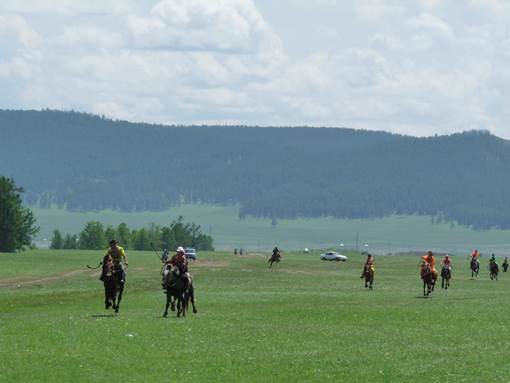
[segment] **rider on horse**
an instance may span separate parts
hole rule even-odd
[[[449,255],[445,255],[445,256],[441,261],[441,266],[447,268],[445,269],[451,270],[452,266],[451,259]]]
[[[108,256],[112,258],[113,266],[114,273],[120,273],[120,282],[121,284],[125,283],[126,277],[125,271],[122,262],[122,260],[127,267],[128,263],[125,253],[124,249],[116,243],[115,239],[111,239],[109,243],[111,248],[108,248],[106,253],[105,258]]]
[[[428,250],[427,254],[421,257],[422,261],[422,270],[426,263],[427,264],[428,264],[432,273],[435,281],[437,278],[437,273],[435,269],[435,258],[432,252]]]
[[[364,276],[364,273],[367,269],[375,273],[375,269],[374,258],[371,254],[367,254],[367,258],[362,271],[362,275],[360,276],[361,280]]]
[[[480,255],[479,251],[476,249],[472,252],[471,257],[471,264],[479,264],[479,262],[478,258]]]
[[[188,271],[188,262],[185,253],[184,249],[180,246],[176,249],[176,252],[168,262],[172,266],[177,268],[181,277],[184,281],[187,287],[191,284],[191,275]]]
[[[495,264],[496,264],[496,260],[494,252],[491,256],[490,260],[489,258],[489,263],[490,265]]]

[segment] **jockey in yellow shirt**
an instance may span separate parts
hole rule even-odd
[[[375,273],[375,269],[374,258],[371,254],[367,254],[367,258],[363,268],[362,275],[359,277],[361,278],[365,277],[364,276],[365,269],[368,268],[374,273]]]
[[[109,241],[110,246],[106,252],[106,256],[110,256],[113,262],[114,272],[121,274],[120,282],[123,283],[125,282],[125,272],[122,263],[123,261],[126,266],[128,266],[128,262],[125,253],[124,249],[120,246],[117,245],[116,241],[113,239]]]

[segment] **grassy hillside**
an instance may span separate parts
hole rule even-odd
[[[96,273],[83,267],[87,263],[95,263],[101,256],[100,252],[35,251],[18,254],[0,254],[0,381],[63,382],[169,382],[297,382],[411,382],[507,382],[510,371],[506,358],[510,335],[507,329],[507,308],[510,303],[508,275],[502,275],[498,282],[490,282],[485,271],[479,280],[470,280],[465,258],[454,258],[455,272],[451,288],[446,292],[438,288],[428,300],[421,297],[421,285],[416,269],[417,257],[378,257],[375,290],[365,290],[359,278],[362,259],[353,253],[347,263],[320,262],[314,255],[286,254],[278,268],[267,270],[266,257],[254,254],[238,257],[223,253],[205,254],[190,267],[195,277],[198,312],[183,319],[161,318],[165,298],[159,287],[159,262],[153,254],[130,252],[130,267],[125,295],[119,316],[114,317],[102,307],[102,292]]]
[[[238,207],[232,206],[183,205],[164,212],[152,212],[124,213],[116,211],[108,211],[83,213],[71,212],[60,209],[33,209],[41,229],[38,240],[49,239],[54,228],[66,233],[78,233],[88,220],[96,220],[116,226],[125,221],[130,227],[137,228],[145,226],[152,222],[168,225],[171,220],[182,214],[187,221],[192,221],[202,226],[203,231],[207,234],[211,233],[215,240],[215,246],[219,249],[229,249],[238,248],[267,250],[277,245],[284,249],[293,249],[338,247],[342,243],[348,248],[356,248],[356,233],[358,233],[360,250],[364,244],[368,244],[368,250],[381,253],[428,249],[446,251],[454,253],[466,253],[477,247],[483,252],[510,253],[510,230],[475,231],[461,226],[452,226],[448,224],[432,224],[430,218],[413,216],[401,217],[394,216],[382,219],[346,220],[322,218],[312,219],[280,220],[276,226],[272,228],[270,219],[254,218],[250,217],[240,220],[238,216]]]

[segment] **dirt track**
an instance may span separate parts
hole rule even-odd
[[[7,287],[21,287],[41,284],[43,285],[62,280],[71,278],[77,275],[87,274],[90,276],[97,276],[99,271],[92,271],[84,269],[68,271],[44,277],[23,277],[8,278],[0,279],[0,288]]]

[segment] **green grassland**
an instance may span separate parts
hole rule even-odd
[[[508,382],[510,370],[507,360],[510,342],[507,313],[510,302],[510,275],[502,274],[499,281],[489,281],[486,269],[486,259],[482,258],[482,276],[471,281],[466,257],[454,257],[454,272],[451,289],[443,292],[439,285],[429,298],[423,298],[416,256],[377,256],[375,289],[371,291],[364,288],[359,276],[363,258],[359,254],[349,253],[350,259],[345,263],[318,261],[318,253],[302,254],[285,253],[282,262],[272,270],[267,268],[265,255],[252,253],[241,257],[226,253],[203,253],[189,266],[194,275],[198,312],[179,319],[172,314],[166,319],[161,317],[165,298],[159,286],[160,262],[152,252],[128,252],[130,266],[124,300],[118,317],[103,308],[102,289],[96,272],[85,268],[85,264],[97,264],[102,252],[38,250],[15,254],[0,254],[0,382],[316,382]]]
[[[242,247],[246,249],[259,250],[272,248],[275,244],[284,249],[323,248],[337,247],[342,243],[348,248],[355,248],[357,232],[359,239],[359,248],[363,248],[363,244],[368,244],[368,250],[381,253],[390,253],[409,250],[425,250],[444,251],[454,253],[467,253],[478,247],[483,253],[510,253],[510,231],[505,230],[476,231],[465,227],[443,223],[432,224],[430,217],[407,216],[403,217],[393,216],[381,219],[359,220],[343,220],[330,218],[279,220],[276,226],[272,228],[270,219],[254,218],[250,217],[240,220],[237,206],[182,205],[163,212],[140,212],[126,213],[115,211],[87,212],[71,212],[61,209],[33,209],[41,229],[38,240],[49,239],[54,228],[64,233],[78,233],[84,226],[87,221],[94,220],[115,226],[125,221],[132,229],[146,226],[153,222],[163,225],[167,225],[181,214],[187,220],[201,225],[204,232],[213,236],[217,249],[230,249]]]

